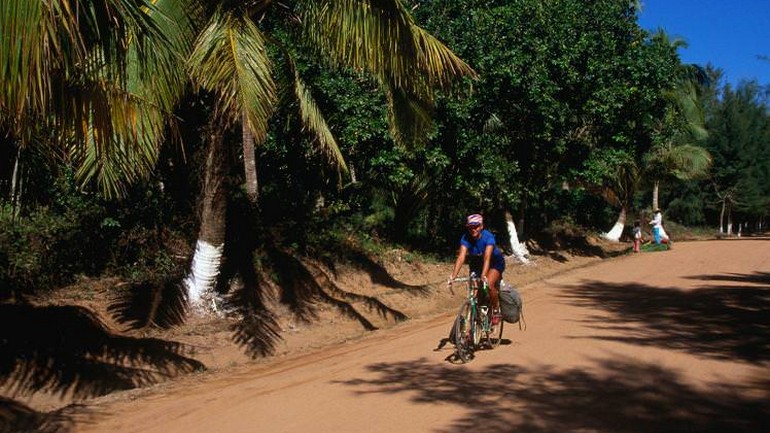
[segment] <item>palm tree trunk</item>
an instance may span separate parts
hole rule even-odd
[[[226,221],[226,171],[227,165],[223,137],[223,133],[213,127],[208,133],[208,153],[206,161],[204,182],[202,190],[201,225],[190,272],[185,281],[187,289],[189,303],[195,313],[204,314],[210,311],[216,311],[216,305],[214,301],[214,291],[221,264],[224,249]]]
[[[18,148],[11,180],[11,189],[10,198],[12,209],[12,215],[14,219],[19,215],[21,204],[21,171],[20,167],[21,151],[21,147]]]
[[[244,111],[242,118],[242,140],[243,152],[244,168],[246,184],[247,197],[252,204],[257,204],[258,200],[258,183],[256,163],[255,144],[254,136],[248,126],[247,116]]]
[[[524,244],[520,242],[518,236],[513,218],[511,213],[506,211],[505,214],[506,224],[510,239],[510,243],[513,256],[522,263],[526,264],[530,263],[528,250]]]
[[[618,242],[623,231],[625,225],[627,212],[625,206],[623,206],[620,212],[617,220],[615,224],[611,230],[607,233],[603,235],[604,238],[613,241]]]
[[[726,204],[724,199],[723,198],[720,214],[719,231],[720,235],[724,233],[724,220]]]
[[[522,198],[522,202],[520,206],[519,219],[517,225],[519,232],[525,238],[525,214],[527,206],[527,200],[526,195]]]
[[[652,206],[652,210],[654,211],[659,208],[659,181],[655,179],[653,187]]]

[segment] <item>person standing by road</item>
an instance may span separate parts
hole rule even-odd
[[[670,239],[668,235],[665,231],[663,227],[663,219],[661,210],[659,209],[655,209],[653,218],[649,223],[652,227],[653,237],[655,244],[666,243],[669,249],[671,249],[671,243]]]
[[[662,214],[660,210],[655,208],[653,218],[649,223],[652,227],[653,241],[654,239],[655,244],[660,244],[661,240],[661,236],[660,232],[662,224]]]
[[[633,231],[633,251],[636,253],[640,253],[640,246],[642,241],[642,237],[641,222],[637,219],[634,224]]]
[[[499,295],[500,284],[505,267],[504,257],[500,249],[496,246],[495,237],[490,231],[484,229],[483,218],[481,214],[471,214],[466,219],[466,231],[461,238],[460,245],[455,264],[449,279],[449,285],[457,277],[467,257],[470,271],[481,277],[488,285],[490,298],[493,310],[492,324],[497,325],[502,319],[500,312]]]

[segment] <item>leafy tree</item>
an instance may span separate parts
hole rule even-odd
[[[706,176],[711,165],[711,156],[701,145],[708,135],[705,124],[701,93],[709,85],[706,71],[696,65],[681,65],[675,72],[673,87],[664,93],[669,103],[664,114],[657,122],[655,141],[652,149],[645,157],[645,176],[649,177],[653,185],[652,210],[659,208],[658,194],[661,180],[673,179],[684,181]],[[669,43],[675,50],[687,45],[681,40],[669,41],[668,37],[663,31],[659,31],[653,36],[665,44]]]
[[[280,40],[269,37],[270,24],[293,28],[289,42],[299,44],[333,65],[361,70],[373,76],[384,89],[388,101],[391,132],[397,141],[404,143],[418,141],[426,119],[419,106],[431,103],[431,88],[449,85],[456,77],[473,75],[473,71],[442,44],[414,23],[399,1],[297,1],[287,9],[277,5],[259,3],[256,8],[225,2],[217,6],[196,42],[190,62],[193,77],[202,87],[218,95],[214,121],[209,129],[209,154],[204,185],[202,222],[192,273],[188,281],[193,302],[212,290],[224,244],[225,160],[222,154],[223,138],[220,133],[242,117],[247,118],[251,134],[260,143],[267,137],[268,122],[277,101],[272,63],[266,46],[271,42],[285,58],[282,78],[288,77],[288,93],[293,95],[301,122],[313,135],[317,144],[341,159],[334,138],[298,72],[288,50]],[[257,25],[257,17],[268,24],[263,28]]]
[[[680,112],[672,109],[671,91],[676,88],[677,72],[682,67],[675,48],[663,34],[648,37],[645,32],[637,33],[643,39],[627,47],[624,65],[626,73],[619,81],[625,83],[626,92],[618,93],[620,105],[614,115],[610,116],[603,132],[599,137],[598,146],[591,150],[586,173],[593,177],[603,172],[608,174],[600,184],[593,182],[594,187],[599,186],[605,197],[611,198],[621,208],[614,227],[605,235],[609,239],[618,240],[622,233],[627,213],[631,208],[634,197],[645,179],[644,161],[661,148],[655,148],[655,139],[661,137],[659,126],[668,113],[672,116],[670,122],[679,121]],[[613,160],[618,164],[618,169],[612,173],[604,168],[607,162]]]
[[[710,132],[708,148],[714,159],[711,182],[718,203],[720,216],[719,220],[720,232],[732,233],[732,221],[749,222],[757,229],[770,211],[770,188],[767,184],[770,180],[770,150],[767,145],[770,134],[770,118],[768,114],[768,104],[761,89],[756,82],[741,82],[735,90],[729,84],[724,86],[719,99],[713,102],[712,109],[707,118],[707,125]]]
[[[478,70],[481,77],[469,102],[440,104],[445,111],[438,115],[442,120],[435,140],[452,163],[448,169],[446,195],[438,194],[442,202],[451,201],[470,208],[517,214],[521,230],[527,214],[535,229],[547,226],[548,211],[566,186],[579,195],[577,186],[591,182],[591,190],[604,190],[620,184],[639,184],[639,180],[622,180],[617,177],[640,173],[639,167],[626,171],[619,168],[641,164],[641,157],[652,147],[653,121],[661,117],[665,107],[663,91],[671,87],[674,71],[679,62],[674,48],[648,35],[636,22],[637,3],[612,1],[584,2],[568,0],[547,2],[527,0],[505,1],[458,1],[422,2],[416,11],[434,31]],[[634,194],[630,191],[610,193],[627,206]],[[620,164],[606,169],[599,167],[612,160]]]
[[[448,85],[457,77],[474,75],[471,69],[435,38],[416,25],[399,0],[345,1],[306,0],[281,4],[265,1],[245,3],[225,0],[200,3],[183,0],[159,0],[150,5],[140,1],[114,0],[115,9],[126,15],[116,17],[111,7],[103,3],[74,7],[65,0],[53,3],[37,2],[26,8],[16,4],[4,9],[4,26],[20,37],[3,38],[12,68],[3,68],[3,82],[20,84],[6,87],[2,105],[4,123],[32,114],[48,120],[49,106],[57,106],[45,97],[53,86],[45,77],[82,78],[99,92],[49,92],[63,96],[62,107],[82,107],[73,113],[57,112],[49,117],[56,122],[72,118],[71,149],[82,159],[81,179],[99,179],[107,192],[120,192],[123,180],[134,180],[151,166],[157,158],[164,117],[179,100],[188,76],[198,89],[214,95],[211,116],[204,132],[207,147],[201,209],[201,228],[190,281],[191,301],[196,301],[213,287],[223,250],[227,162],[225,143],[227,133],[241,122],[247,177],[256,179],[250,142],[262,143],[267,137],[269,122],[279,101],[293,101],[298,117],[317,145],[342,165],[341,155],[326,123],[294,63],[286,43],[297,44],[335,66],[362,71],[375,78],[386,94],[392,135],[401,143],[418,142],[429,119],[423,109],[432,103],[431,89]],[[41,31],[32,40],[38,47],[31,59],[9,44],[21,40],[26,27]],[[285,28],[292,37],[286,42],[269,35],[274,28]],[[268,47],[274,48],[282,61],[277,69]],[[60,49],[53,57],[38,48],[49,46]],[[38,81],[24,81],[30,64]],[[84,102],[81,94],[97,96]],[[62,36],[62,40],[47,40],[52,36]],[[78,129],[84,119],[88,128]],[[179,67],[183,58],[187,69]]]

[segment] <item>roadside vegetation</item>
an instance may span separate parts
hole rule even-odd
[[[192,313],[207,314],[227,295],[240,301],[236,311],[246,319],[238,334],[248,342],[270,337],[269,317],[258,294],[260,285],[293,285],[318,264],[332,270],[339,261],[374,264],[393,247],[405,250],[415,261],[452,255],[465,214],[481,211],[507,251],[553,245],[576,247],[589,235],[625,242],[635,219],[649,220],[655,207],[661,208],[673,240],[766,232],[770,210],[770,114],[766,89],[754,82],[726,85],[718,65],[684,65],[676,52],[682,43],[661,32],[649,33],[638,25],[639,2],[560,0],[325,1],[301,0],[277,3],[260,1],[114,0],[10,1],[0,9],[3,36],[0,54],[0,307],[26,305],[29,296],[58,290],[81,277],[116,277],[132,286],[139,309],[114,311],[144,326],[176,326]],[[10,354],[0,337],[0,380],[49,364],[25,364]],[[57,381],[54,374],[42,385],[28,377],[19,386],[40,388]],[[175,347],[150,362],[173,363]]]

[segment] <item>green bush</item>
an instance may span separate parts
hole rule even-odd
[[[156,183],[138,184],[121,202],[108,202],[96,194],[76,190],[71,178],[65,175],[51,185],[46,203],[15,216],[9,204],[0,202],[0,300],[15,295],[45,291],[71,283],[79,275],[97,276],[107,273],[133,281],[156,280],[179,274],[189,255],[190,238],[185,230],[192,231],[190,221],[175,219],[176,211],[168,198]]]
[[[97,206],[89,207],[68,207],[56,210],[50,207],[40,207],[26,215],[14,217],[8,204],[2,204],[0,208],[0,267],[0,280],[5,282],[3,290],[14,290],[17,294],[49,289],[68,283],[78,274],[94,274],[100,271],[104,264],[104,257],[108,257],[109,247],[104,237],[106,233],[100,224],[103,219],[103,209]]]

